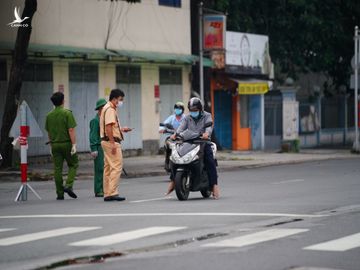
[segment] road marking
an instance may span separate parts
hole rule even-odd
[[[329,251],[345,251],[359,247],[360,247],[360,233],[355,234],[351,235],[345,237],[329,241],[314,245],[303,248],[303,249],[308,250]]]
[[[17,229],[13,228],[2,228],[4,229],[0,229],[0,233],[3,232],[12,231]]]
[[[107,236],[94,238],[82,241],[70,243],[69,246],[103,246],[121,243],[124,242],[141,238],[154,235],[185,229],[187,227],[148,227],[150,228],[136,230],[108,235]]]
[[[300,233],[308,231],[308,229],[272,229],[263,231],[247,235],[221,241],[207,244],[203,245],[203,247],[242,247],[263,242],[269,241],[282,238]]]
[[[144,217],[151,216],[149,217],[158,216],[211,216],[235,217],[244,216],[270,217],[290,217],[309,218],[313,218],[326,217],[330,215],[326,214],[317,214],[313,215],[309,214],[300,214],[278,213],[234,213],[212,212],[207,213],[205,212],[184,212],[176,213],[170,212],[172,213],[123,213],[101,214],[60,214],[38,215],[20,215],[4,216],[0,216],[0,219],[13,219],[48,218],[83,218],[106,217]]]
[[[23,243],[49,238],[51,238],[59,236],[71,234],[88,231],[102,228],[100,227],[66,227],[64,228],[58,229],[45,231],[41,232],[25,234],[12,237],[4,238],[0,239],[0,246],[8,246]]]
[[[172,197],[158,197],[160,198],[147,199],[141,200],[131,201],[128,203],[139,203],[146,202],[155,201],[166,200],[174,198]]]
[[[275,185],[282,184],[292,183],[299,182],[303,182],[306,180],[302,179],[291,179],[293,180],[288,180],[277,182],[270,183]]]

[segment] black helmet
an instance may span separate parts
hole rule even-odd
[[[176,108],[181,109],[182,109],[183,113],[185,109],[184,103],[179,101],[180,102],[176,102],[174,106],[174,109],[178,109]]]
[[[190,111],[193,110],[197,110],[201,111],[203,110],[203,106],[201,100],[199,98],[195,97],[194,97],[190,99],[188,103],[188,108]]]

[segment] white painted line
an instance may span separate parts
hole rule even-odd
[[[242,247],[259,243],[273,240],[282,238],[300,233],[308,231],[307,229],[273,229],[259,232],[247,235],[221,241],[207,244],[203,245],[203,247]]]
[[[302,179],[291,179],[293,180],[288,180],[277,182],[270,183],[275,185],[282,184],[292,183],[299,182],[303,182],[306,180]]]
[[[355,234],[351,235],[345,237],[329,241],[314,245],[303,248],[303,249],[308,250],[329,251],[345,251],[359,247],[360,247],[360,233]]]
[[[170,212],[172,213],[123,213],[101,214],[60,214],[38,215],[22,215],[4,216],[0,216],[0,219],[17,219],[40,218],[83,218],[106,217],[143,217],[164,216],[168,217],[173,216],[214,216],[233,217],[246,216],[269,217],[290,217],[309,218],[313,218],[326,217],[330,215],[324,214],[318,214],[314,215],[308,214],[300,214],[278,213],[234,213],[212,212],[208,213],[204,212],[184,212],[176,213]]]
[[[23,243],[44,239],[51,238],[59,236],[71,234],[88,231],[102,228],[100,227],[66,227],[64,228],[59,229],[44,231],[42,232],[25,234],[12,237],[4,238],[0,239],[0,246],[8,246]]]
[[[4,229],[0,229],[0,233],[3,232],[12,231],[17,229],[13,228],[2,228]]]
[[[136,230],[108,235],[107,236],[94,238],[82,241],[70,243],[69,246],[105,246],[124,242],[141,238],[154,235],[185,229],[187,227],[148,227],[150,228]]]
[[[147,199],[141,200],[131,201],[128,203],[139,203],[146,202],[155,201],[166,200],[174,198],[172,197],[158,197],[160,198]]]

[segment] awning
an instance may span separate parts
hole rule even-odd
[[[115,62],[118,61],[124,61],[124,58],[130,58],[132,62],[139,62],[162,63],[185,64],[192,65],[199,61],[199,56],[188,54],[177,54],[146,51],[124,50],[111,50],[79,47],[59,45],[37,44],[30,43],[28,51],[34,54],[35,57],[83,57],[88,60],[95,59],[110,59]],[[0,50],[10,51],[14,50],[14,43],[10,42],[0,42]],[[213,61],[207,58],[203,58],[203,65],[206,67],[213,67]]]
[[[139,51],[119,50],[114,51],[119,55],[122,56],[126,57],[131,58],[136,61],[137,59],[139,60],[143,60],[151,62],[172,62],[176,63],[189,64],[191,65],[199,61],[199,56],[194,55],[178,54],[165,53],[146,51]],[[203,58],[203,65],[206,67],[211,67],[213,66],[213,62],[212,60],[207,58]]]
[[[136,61],[137,60],[146,60],[152,62],[164,62],[171,61],[181,63],[192,64],[197,61],[196,60],[196,56],[190,55],[175,54],[144,51],[139,51],[119,50],[114,51],[119,55],[122,56],[126,57],[131,58]]]
[[[237,90],[240,95],[259,95],[267,93],[270,89],[272,89],[273,82],[272,81],[262,80],[242,80],[233,78],[229,78],[238,84]]]
[[[80,57],[86,56],[97,57],[112,56],[116,56],[117,54],[108,50],[103,49],[99,49],[79,47],[59,45],[42,44],[38,44],[30,43],[29,45],[28,52],[33,53],[39,57],[44,56],[51,57],[49,56],[60,57],[71,57],[82,56]],[[14,50],[14,43],[8,42],[0,42],[0,50],[10,51]]]

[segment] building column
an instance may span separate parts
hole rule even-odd
[[[298,151],[300,146],[295,144],[300,144],[299,139],[299,103],[296,99],[296,93],[299,88],[294,85],[294,81],[290,78],[287,78],[284,86],[279,87],[280,92],[281,91],[283,99],[283,110],[282,114],[283,120],[283,144],[287,144],[290,143],[290,148],[292,148],[288,150]]]
[[[263,93],[262,95],[260,95],[261,100],[260,101],[261,119],[261,138],[261,150],[264,151],[265,149],[265,97]]]
[[[54,87],[53,91],[56,92],[58,91],[63,93],[65,97],[64,104],[64,108],[69,108],[70,104],[69,80],[69,63],[64,61],[54,61],[53,64],[53,83]]]
[[[98,94],[99,98],[104,98],[108,100],[110,93],[112,89],[116,88],[116,65],[113,63],[99,63],[99,67],[98,65],[99,70],[98,74],[99,78],[98,77],[99,85],[99,90]]]
[[[159,105],[159,100],[155,98],[155,87],[159,85],[159,67],[155,65],[147,64],[141,65],[141,104],[142,122],[143,154],[154,154],[158,153],[159,147],[159,140],[160,136],[158,132],[158,127],[160,122]]]
[[[191,66],[184,66],[182,69],[182,77],[183,95],[183,101],[185,105],[185,110],[187,110],[187,103],[190,98],[191,94],[191,85],[190,76],[189,78],[191,71]]]

